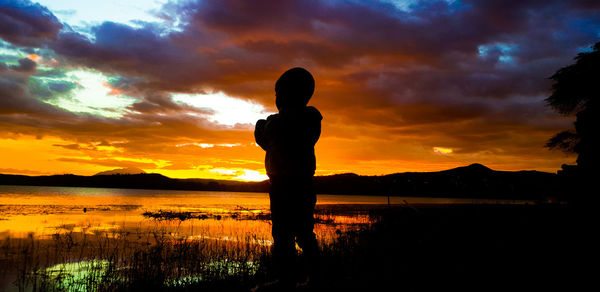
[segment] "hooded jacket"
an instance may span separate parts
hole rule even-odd
[[[314,151],[314,147],[320,136],[322,116],[318,110],[312,106],[308,106],[295,110],[285,111],[269,116],[266,120],[262,119],[257,122],[255,129],[255,139],[257,144],[266,151],[265,164],[267,174],[271,179],[281,177],[305,177],[314,175],[316,167],[316,160]]]

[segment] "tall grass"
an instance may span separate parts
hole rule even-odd
[[[141,228],[125,230],[95,230],[64,228],[47,237],[37,237],[32,234],[25,238],[5,238],[0,245],[0,264],[3,268],[0,277],[15,279],[12,285],[20,291],[182,291],[199,289],[218,290],[246,290],[260,282],[268,280],[272,269],[270,254],[270,237],[263,237],[250,233],[235,234],[222,238],[206,236],[189,236],[158,224],[153,229]],[[350,237],[341,236],[350,230],[355,230],[371,220],[367,215],[346,214],[337,218],[335,212],[320,210],[316,217],[317,224],[315,229],[320,239],[322,247],[330,253],[340,252],[352,243]],[[177,221],[210,219],[215,220],[269,220],[268,214],[259,212],[233,213],[230,218],[218,218],[212,215],[160,211],[144,213],[151,220]]]
[[[47,239],[37,239],[32,236],[24,239],[7,238],[1,244],[2,264],[7,274],[11,274],[16,278],[14,285],[21,291],[105,291],[150,290],[180,288],[191,285],[209,285],[213,282],[232,281],[244,281],[262,271],[262,263],[269,252],[269,246],[255,244],[255,238],[244,238],[233,241],[179,238],[169,233],[157,230],[137,233],[99,233],[92,235],[70,232],[56,234]]]

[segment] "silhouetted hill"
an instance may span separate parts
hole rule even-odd
[[[100,172],[94,175],[97,175],[95,176],[102,175],[119,175],[142,174],[147,173],[143,170],[135,167],[130,167],[126,168],[123,168],[115,169],[107,171]]]
[[[514,199],[539,199],[555,196],[556,174],[534,171],[496,171],[479,164],[472,165],[436,172],[413,172],[399,173],[381,176],[360,176],[353,174],[347,174],[319,177],[315,177],[315,188],[321,193],[366,194],[412,196],[458,198],[491,198]]]
[[[9,185],[55,186],[92,187],[113,188],[154,189],[179,190],[196,190],[219,191],[258,191],[256,192],[268,191],[268,182],[246,182],[206,179],[173,179],[160,174],[150,173],[144,174],[125,174],[105,175],[83,176],[68,174],[63,175],[37,176],[12,175],[0,174],[0,184]]]
[[[315,177],[314,182],[317,193],[324,194],[377,195],[464,198],[529,199],[543,199],[549,197],[555,197],[556,183],[556,174],[534,171],[496,171],[479,164],[472,165],[436,172],[413,172],[399,173],[380,176],[362,176],[351,173]],[[152,189],[222,191],[257,192],[267,192],[269,187],[268,181],[258,182],[247,182],[206,179],[174,179],[158,174],[126,174],[87,176],[69,175],[36,176],[9,175],[0,174],[0,184],[11,185],[60,186]]]

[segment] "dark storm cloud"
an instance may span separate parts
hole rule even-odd
[[[43,117],[50,117],[59,114],[59,110],[40,101],[32,95],[29,89],[29,76],[34,73],[36,67],[34,62],[28,59],[19,59],[19,65],[11,66],[6,66],[0,63],[0,122],[3,114],[25,114],[40,115]]]
[[[23,58],[18,60],[19,65],[13,66],[11,66],[11,69],[18,71],[25,72],[31,72],[33,73],[35,71],[37,64],[33,61],[27,58]]]
[[[86,65],[107,72],[142,77],[152,84],[152,88],[167,89],[173,89],[182,88],[180,84],[187,84],[197,77],[197,72],[205,70],[207,66],[201,56],[197,56],[193,46],[186,47],[176,43],[173,35],[162,36],[150,26],[137,29],[125,25],[110,22],[106,22],[92,29],[95,39],[94,43],[86,37],[75,32],[62,32],[57,41],[51,45],[53,49],[70,63]]]
[[[191,1],[177,6],[172,13],[184,15],[186,25],[183,30],[164,35],[154,26],[136,28],[114,23],[105,23],[92,29],[95,41],[73,32],[62,34],[53,48],[64,56],[95,68],[143,77],[147,81],[139,84],[167,90],[188,91],[202,86],[232,88],[241,83],[260,82],[293,63],[305,63],[324,71],[347,67],[362,59],[369,65],[381,68],[402,66],[405,76],[403,82],[410,82],[410,77],[432,80],[417,82],[428,88],[445,88],[449,85],[463,95],[500,95],[508,90],[506,84],[514,84],[515,79],[524,81],[514,92],[524,95],[545,90],[547,85],[542,79],[550,74],[549,70],[565,63],[579,47],[589,45],[597,35],[599,29],[593,12],[598,5],[585,1],[504,1],[467,2],[450,5],[443,1],[426,2],[412,7],[411,13],[398,10],[392,6],[367,2],[260,1]],[[502,54],[493,46],[497,43],[513,44],[514,48],[505,54],[515,65],[516,70],[496,68]],[[486,56],[478,56],[478,47],[484,45],[491,46]],[[348,74],[364,73],[364,69],[357,68]],[[582,23],[579,28],[574,22],[588,20],[589,24]]]
[[[66,92],[75,88],[75,84],[71,82],[52,82],[48,84],[48,88],[53,91],[58,92]]]
[[[54,39],[62,27],[60,21],[45,7],[38,3],[22,0],[2,0],[0,3],[0,38],[17,45],[32,47],[40,46],[50,40]]]
[[[170,93],[150,90],[145,90],[141,91],[137,90],[124,91],[133,96],[138,96],[142,97],[142,100],[131,105],[129,108],[137,113],[145,115],[149,118],[152,117],[148,115],[161,114],[177,114],[184,113],[188,114],[192,113],[202,115],[214,114],[214,111],[210,109],[201,109],[184,104],[174,102],[170,97]]]
[[[350,140],[365,136],[374,141],[377,135],[400,144],[407,137],[427,147],[446,146],[465,154],[485,151],[508,155],[539,152],[545,138],[570,124],[550,111],[541,102],[551,89],[548,77],[558,69],[570,63],[577,52],[598,41],[600,32],[600,1],[521,0],[497,1],[417,1],[402,10],[389,3],[370,1],[250,1],[216,0],[170,2],[157,14],[169,24],[181,21],[182,25],[173,29],[156,24],[138,22],[138,27],[106,22],[91,28],[91,37],[66,29],[56,36],[61,24],[44,7],[12,0],[10,20],[0,20],[0,37],[17,45],[46,45],[54,50],[60,63],[73,67],[88,67],[122,77],[110,86],[140,100],[129,107],[130,112],[117,120],[71,115],[78,117],[49,120],[42,116],[5,120],[7,125],[18,124],[22,131],[34,132],[38,129],[84,143],[95,140],[128,140],[123,149],[148,153],[185,150],[171,148],[183,139],[231,143],[251,141],[245,129],[219,129],[205,120],[186,113],[208,114],[208,112],[173,102],[171,92],[199,93],[213,89],[238,97],[255,100],[273,107],[273,83],[285,68],[303,65],[316,75],[317,87],[312,103],[324,112],[328,123],[324,125],[324,136]],[[5,66],[2,72],[10,72],[8,79],[0,84],[0,95],[12,92],[18,99],[0,101],[0,112],[18,112],[35,104],[26,91],[26,72]],[[400,149],[377,152],[361,146],[354,155],[367,158],[401,157]],[[14,28],[5,23],[16,23],[29,28],[30,34],[11,34]],[[53,91],[69,90],[58,84],[48,86]],[[45,23],[46,30],[39,28],[36,23]]]

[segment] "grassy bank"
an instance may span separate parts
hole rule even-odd
[[[370,217],[374,223],[351,229],[340,229],[335,238],[322,242],[322,290],[337,291],[359,290],[390,291],[518,290],[539,291],[561,287],[570,288],[579,283],[579,278],[585,278],[586,271],[580,263],[589,257],[590,220],[593,215],[580,213],[564,205],[457,205],[453,206],[427,206],[367,207],[362,214]],[[177,238],[167,233],[130,233],[113,236],[99,235],[93,238],[80,234],[61,234],[45,241],[32,239],[7,239],[2,246],[2,266],[14,266],[17,280],[15,287],[25,290],[50,291],[246,291],[257,284],[272,280],[273,269],[268,246],[260,243],[269,239],[243,238],[231,241]],[[327,213],[320,209],[321,217],[327,218],[327,214],[349,212],[348,207],[342,208],[329,205]]]

